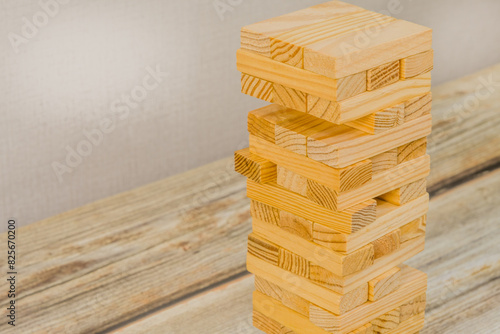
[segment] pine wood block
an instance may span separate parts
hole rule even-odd
[[[369,282],[369,301],[376,301],[385,296],[393,292],[399,288],[401,284],[401,275],[399,267],[395,267],[387,272],[375,278]]]
[[[237,51],[237,67],[239,71],[252,78],[258,78],[267,84],[281,86],[304,94],[309,94],[334,101],[339,101],[362,93],[366,91],[366,72],[357,73],[340,79],[333,79],[323,76],[279,62],[257,54],[241,49]],[[242,87],[255,87],[255,82],[252,86],[246,77],[244,82],[242,79]],[[250,94],[247,95],[257,96]],[[265,100],[271,102],[273,101]]]
[[[432,48],[432,30],[406,21],[396,20],[386,17],[380,18],[376,15],[372,15],[374,25],[365,24],[363,30],[359,31],[353,30],[347,32],[334,38],[326,39],[307,45],[304,51],[304,69],[333,78],[338,78],[370,69],[385,63],[399,60]],[[374,31],[377,33],[369,33]]]
[[[392,62],[372,68],[367,71],[367,90],[371,91],[377,89],[393,84],[399,81],[400,77],[400,61],[398,60],[393,62]]]
[[[391,294],[380,299],[376,302],[368,302],[342,315],[336,315],[319,306],[312,304],[310,308],[310,321],[317,326],[331,333],[347,333],[392,311],[421,294],[424,293],[427,287],[427,278],[425,274],[415,269],[403,265],[401,273],[401,287]]]
[[[431,113],[432,105],[432,94],[430,91],[429,93],[415,97],[405,102],[405,121],[407,122]]]
[[[421,196],[426,193],[427,187],[427,183],[425,178],[414,182],[412,182],[402,187],[389,192],[380,196],[380,198],[388,202],[392,203],[396,205],[402,205],[412,200]],[[417,161],[422,158],[416,158],[418,159],[401,164],[414,164],[414,161]]]
[[[431,115],[426,115],[397,127],[375,135],[370,135],[346,126],[333,127],[328,130],[317,133],[308,137],[307,148],[307,157],[335,168],[342,168],[401,146],[429,135],[432,127],[432,119]]]
[[[254,310],[253,313],[253,326],[262,331],[268,334],[282,334],[282,327],[284,327],[277,322],[267,317],[261,313]]]
[[[304,277],[309,278],[309,271],[310,265],[309,261],[304,258],[293,253],[285,249],[281,248],[279,250],[279,255],[278,266],[283,269],[297,275]]]
[[[304,116],[305,115],[301,112],[274,104],[249,112],[247,124],[249,133],[274,144],[276,135],[276,126],[284,122],[293,122],[294,120]]]
[[[401,310],[400,321],[402,322],[407,321],[407,320],[424,313],[426,305],[426,293],[423,293],[408,301],[401,306]]]
[[[405,80],[430,71],[433,69],[433,63],[434,53],[432,49],[406,58],[401,60],[401,79]]]
[[[422,138],[397,148],[397,163],[400,164],[405,162],[410,161],[425,155],[427,151],[427,138]]]
[[[398,229],[372,242],[372,244],[374,247],[374,258],[377,259],[389,254],[393,253],[400,248],[401,244],[401,231]]]
[[[358,307],[368,300],[368,284],[362,284],[346,294],[339,294],[330,289],[321,286],[314,283],[310,280],[304,277],[286,271],[279,267],[276,267],[249,254],[247,256],[247,267],[250,272],[270,282],[280,286],[284,290],[291,292],[304,299],[312,303],[321,305],[335,314],[340,315]]]
[[[280,210],[271,206],[262,203],[251,199],[250,204],[250,211],[252,218],[261,220],[274,225],[279,226],[280,224]]]
[[[372,161],[372,174],[376,174],[389,169],[396,167],[398,163],[398,152],[397,148],[393,149],[377,155],[369,159]]]
[[[377,202],[377,219],[371,224],[352,234],[347,235],[339,232],[327,226],[317,223],[313,223],[313,242],[334,251],[350,253],[364,246],[413,221],[426,214],[428,208],[429,198],[427,194],[402,206],[398,206],[381,200]]]
[[[404,122],[404,110],[405,106],[404,103],[379,111],[372,114],[350,122],[347,122],[346,125],[370,134],[377,134],[390,129],[394,128],[403,124]]]
[[[277,177],[277,172],[275,164],[264,159],[256,155],[252,154],[248,148],[246,148],[235,152],[235,171],[249,178],[256,182],[260,183],[264,183],[276,181]]]
[[[307,178],[296,173],[281,166],[277,166],[277,184],[282,187],[288,190],[292,191],[306,197],[307,191]]]
[[[413,98],[413,97],[425,94],[430,92],[431,82],[431,74],[427,73],[404,81],[399,81],[391,85],[371,91],[366,92],[338,102],[328,101],[313,95],[308,95],[307,112],[315,116],[336,124],[344,124],[366,116],[381,110],[395,106]]]
[[[336,276],[331,270],[339,265],[334,263],[336,255],[331,253],[321,248],[310,250],[306,253],[302,248],[295,248],[294,252],[300,253],[312,259],[309,271],[310,275],[309,280],[305,277],[296,275],[270,263],[251,254],[247,254],[247,269],[251,272],[258,275],[295,293],[297,293],[295,285],[300,284],[306,279],[306,284],[311,283],[341,295],[345,295],[350,292],[356,290],[363,285],[367,287],[369,281],[397,266],[423,250],[425,238],[421,237],[404,243],[401,248],[394,252],[375,260],[373,264],[360,271],[347,276]],[[277,273],[274,278],[251,268],[258,266],[257,270],[271,270]],[[287,281],[294,286],[284,286],[283,280]],[[261,231],[256,229],[254,233],[258,235]],[[306,295],[300,295],[304,298],[309,299]],[[311,256],[311,252],[316,252],[312,255]]]
[[[243,27],[241,31],[241,48],[267,57],[271,57],[271,37],[305,26],[321,22],[336,17],[341,17],[352,13],[364,11],[361,7],[338,1],[331,1],[314,6],[284,15],[266,20]]]
[[[371,266],[374,262],[374,250],[372,245],[368,245],[349,254],[344,254],[326,250],[315,244],[297,236],[292,236],[287,233],[280,232],[279,228],[261,221],[253,219],[252,224],[254,234],[251,235],[265,243],[280,246],[279,257],[279,266],[284,269],[304,277],[309,278],[311,264],[308,262],[319,263],[325,267],[324,271],[330,273],[334,276],[339,277],[347,276],[360,271]]]
[[[280,229],[294,235],[306,240],[312,240],[313,230],[313,222],[310,221],[292,214],[285,211],[281,211],[280,214],[281,218],[279,224]]]
[[[307,300],[293,293],[286,290],[283,290],[283,294],[282,301],[283,305],[295,311],[304,316],[309,317],[309,308],[310,302]]]
[[[426,314],[422,313],[420,314],[415,316],[405,321],[400,323],[400,325],[396,328],[387,333],[389,334],[407,334],[411,333],[415,334],[419,334],[422,329],[424,328],[425,320],[425,315]]]
[[[316,203],[322,206],[335,211],[342,211],[356,204],[378,196],[388,202],[398,205],[404,204],[426,193],[426,187],[425,178],[430,174],[430,157],[427,155],[422,157],[400,164],[393,168],[374,175],[370,181],[357,188],[341,193],[320,184],[312,180],[307,180],[307,198]]]
[[[426,234],[426,215],[423,216],[413,221],[412,222],[401,227],[401,242],[405,242],[421,236]]]
[[[253,255],[256,257],[276,266],[279,264],[279,248],[275,245],[268,242],[251,234],[248,237],[248,253]]]
[[[274,84],[273,87],[272,102],[295,110],[303,112],[307,112],[307,94],[301,91],[278,84]]]
[[[247,74],[242,73],[241,78],[241,92],[245,94],[271,103],[274,101],[273,96],[273,83]]]
[[[344,191],[355,188],[371,180],[372,176],[372,164],[370,160],[366,159],[354,164],[341,168],[333,168],[324,164],[296,153],[287,150],[264,139],[254,135],[250,135],[250,151],[255,154],[276,164],[305,177],[316,181],[335,190]]]
[[[280,286],[270,282],[256,275],[254,279],[255,289],[258,291],[279,301],[282,301],[283,295],[283,290]]]
[[[371,322],[375,334],[386,334],[395,329],[400,325],[400,308],[397,308],[379,317]]]
[[[251,180],[247,180],[247,195],[249,198],[274,207],[294,214],[311,221],[321,223],[343,233],[350,234],[373,222],[376,216],[376,201],[372,200],[366,201],[351,207],[344,211],[333,211],[319,205],[311,201],[306,198],[282,188],[277,185],[272,183],[266,184],[260,184]]]

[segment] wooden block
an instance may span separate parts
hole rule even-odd
[[[277,184],[282,187],[289,190],[299,194],[306,197],[307,191],[307,178],[300,175],[281,166],[277,166]]]
[[[412,222],[401,227],[401,242],[405,242],[421,236],[426,234],[426,217],[425,215],[417,219]]]
[[[378,196],[385,201],[398,205],[404,204],[425,194],[426,190],[425,177],[429,176],[430,168],[430,160],[429,156],[424,156],[411,161],[400,164],[393,168],[374,175],[370,181],[354,189],[344,192],[338,192],[328,187],[322,185],[312,180],[307,180],[307,198],[316,203],[326,208],[336,211],[342,211],[356,204]]]
[[[369,283],[369,301],[376,301],[385,296],[393,292],[399,288],[401,284],[401,275],[399,267],[396,267],[368,282]]]
[[[415,97],[405,102],[405,122],[407,122],[431,113],[432,105],[432,94],[430,91],[429,93]]]
[[[269,242],[278,245],[284,249],[293,249],[293,253],[306,260],[296,259],[291,255],[284,258],[283,262],[299,267],[310,267],[312,266],[304,262],[320,263],[324,268],[328,268],[328,272],[337,277],[346,276],[362,270],[371,266],[374,262],[374,251],[373,246],[369,244],[362,248],[351,253],[347,254],[335,252],[321,247],[296,235],[292,235],[288,232],[282,231],[277,227],[257,220],[252,221],[253,232],[260,237],[264,238]],[[300,276],[308,277],[303,274],[295,272]],[[296,265],[291,261],[295,261],[299,264]],[[301,271],[305,273],[311,270]],[[284,267],[285,270],[292,271]]]
[[[379,317],[371,322],[373,329],[374,334],[384,334],[388,333],[392,330],[396,329],[400,323],[400,308],[397,308]]]
[[[433,50],[429,50],[406,58],[401,60],[401,79],[403,80],[414,77],[421,74],[431,71],[433,68],[433,58],[434,54]]]
[[[258,156],[250,153],[249,147],[235,152],[235,171],[245,176],[254,181],[259,183],[276,182],[277,178],[277,172],[275,164],[264,159]]]
[[[310,115],[305,114],[299,118],[295,118],[289,122],[285,121],[276,126],[275,131],[276,136],[275,140],[275,144],[290,151],[306,156],[307,137],[311,135],[327,129],[334,125]]]
[[[432,118],[429,114],[397,127],[375,135],[370,135],[349,127],[345,126],[334,127],[328,130],[309,136],[307,144],[307,157],[335,168],[342,168],[398,147],[430,135],[432,124]]]
[[[367,11],[363,11],[340,17],[336,17],[317,23],[305,26],[273,36],[271,39],[271,58],[300,68],[304,68],[304,49],[308,46],[326,40],[331,40],[355,30],[365,29],[378,25],[380,21],[391,21],[395,19],[372,12]]]
[[[283,269],[290,272],[303,277],[309,278],[309,271],[310,263],[306,259],[291,252],[285,249],[280,248],[279,253],[279,257],[278,266]]]
[[[250,134],[250,151],[255,154],[304,177],[314,180],[329,187],[340,191],[344,191],[355,188],[371,180],[372,176],[372,165],[370,160],[363,160],[357,163],[348,166],[344,168],[333,168],[299,154],[289,151],[270,142]]]
[[[362,93],[366,91],[366,72],[357,73],[340,79],[333,79],[294,67],[244,50],[237,50],[237,67],[244,75],[259,79],[266,83],[277,85],[308,94],[334,101],[339,101]],[[254,96],[256,95],[248,94]]]
[[[280,286],[270,282],[258,276],[255,276],[255,289],[258,291],[279,301],[282,301],[283,294],[283,290]]]
[[[397,148],[385,152],[377,155],[369,159],[372,161],[372,173],[375,174],[388,170],[397,166],[398,162],[398,152]]]
[[[396,205],[402,205],[421,196],[425,194],[427,189],[427,183],[425,178],[414,182],[412,182],[395,190],[389,192],[378,197],[388,202],[392,203]],[[414,160],[403,164],[410,164],[417,160],[422,158],[418,158]]]
[[[427,153],[427,138],[422,138],[397,148],[397,163],[400,164],[421,157]]]
[[[422,251],[424,247],[424,242],[425,238],[423,236],[404,243],[401,248],[392,253],[375,260],[372,264],[361,270],[346,276],[336,275],[342,271],[343,264],[338,263],[339,258],[345,257],[345,254],[340,254],[313,244],[309,244],[304,240],[298,240],[293,250],[297,255],[303,257],[310,262],[309,273],[311,282],[329,289],[337,293],[344,295],[364,284],[367,286],[369,281],[381,275],[397,266],[406,260]],[[253,226],[255,235],[264,235],[272,242],[278,241],[290,236],[280,234],[272,225],[261,223],[254,221]],[[281,281],[293,274],[285,270],[281,272],[289,276],[282,276]],[[267,268],[262,262],[267,261],[258,259],[258,264]],[[279,280],[273,283],[279,284],[283,287]],[[291,239],[295,241],[300,238],[296,237]],[[294,289],[289,291],[297,292]],[[307,299],[307,295],[302,297]],[[270,278],[262,276],[266,279]]]
[[[430,92],[431,82],[431,74],[427,73],[404,81],[399,81],[391,85],[371,91],[366,92],[341,101],[329,103],[320,99],[312,94],[308,95],[307,112],[317,117],[321,117],[327,121],[337,124],[343,124],[366,116],[381,110],[395,106],[411,99],[417,96]]]
[[[404,110],[405,106],[404,103],[396,106],[379,111],[372,114],[350,122],[347,122],[346,125],[370,134],[377,134],[390,129],[394,128],[403,124],[404,122]]]
[[[306,278],[287,271],[279,267],[276,267],[248,253],[247,258],[247,267],[250,272],[280,286],[284,290],[292,292],[298,296],[312,303],[321,305],[333,313],[338,315],[346,313],[364,303],[368,300],[368,285],[364,284],[355,288],[348,293],[344,294],[337,293],[330,289],[318,285]]]
[[[274,99],[272,95],[273,93],[273,83],[250,75],[242,73],[241,78],[241,92],[250,96],[255,97],[268,102],[272,103]]]
[[[248,120],[247,124],[249,133],[274,144],[276,135],[276,126],[284,122],[293,122],[293,120],[304,116],[305,115],[301,112],[286,108],[273,104],[268,106],[251,111],[248,115]]]
[[[368,302],[340,316],[333,314],[319,305],[313,303],[310,308],[310,321],[317,326],[322,328],[332,333],[347,333],[394,310],[401,305],[421,294],[426,290],[427,284],[427,278],[425,274],[415,269],[406,266],[402,268],[401,279],[401,288],[389,295],[380,299],[378,302]]]
[[[313,24],[337,17],[341,17],[353,13],[365,10],[360,7],[338,1],[331,1],[314,6],[281,16],[269,19],[243,27],[241,31],[241,47],[252,52],[271,58],[271,44],[270,37],[278,35],[304,26]]]
[[[337,212],[323,207],[299,195],[282,188],[273,183],[265,184],[259,184],[251,180],[247,180],[247,195],[249,198],[291,213],[311,221],[321,223],[343,233],[350,234],[373,222],[376,215],[376,202],[372,200],[363,202],[351,207],[344,211]]]
[[[377,15],[373,15],[374,25],[371,29],[377,33],[367,33],[370,29],[370,24],[364,24],[364,31],[351,30],[334,38],[324,39],[313,44],[308,43],[304,51],[304,69],[333,78],[339,78],[370,69],[385,63],[399,60],[424,51],[430,50],[432,46],[432,29],[408,22],[384,17],[380,19]]]
[[[277,246],[267,242],[251,234],[250,234],[248,238],[248,252],[254,256],[276,266],[278,265],[279,259],[279,249]]]
[[[398,229],[376,240],[372,243],[374,247],[374,258],[377,259],[386,255],[394,252],[399,249],[401,245],[400,238],[401,233],[399,229]]]
[[[420,314],[415,316],[405,321],[400,323],[400,325],[396,328],[387,333],[389,334],[409,334],[407,333],[419,334],[422,329],[424,328],[425,320],[425,315],[426,314],[422,313]]]
[[[416,316],[423,313],[425,311],[426,303],[426,293],[423,293],[413,298],[405,303],[401,306],[401,312],[400,321],[403,322]]]
[[[283,296],[282,301],[283,305],[295,311],[304,316],[309,317],[309,308],[310,302],[303,298],[293,293],[286,290],[283,290]]]
[[[253,311],[253,326],[262,331],[268,334],[282,334],[282,328],[283,326],[277,322],[267,317],[261,313],[254,310]]]
[[[313,230],[313,223],[310,221],[292,214],[285,211],[281,211],[280,214],[281,218],[279,223],[279,227],[283,230],[288,232],[301,238],[307,240],[312,240]]]
[[[250,210],[252,218],[256,219],[278,226],[280,225],[280,213],[279,209],[273,207],[251,199],[250,204]]]
[[[281,85],[275,83],[273,86],[272,102],[295,110],[303,112],[307,112],[307,94],[301,91]]]
[[[367,90],[371,91],[377,89],[393,84],[399,81],[400,77],[400,61],[398,60],[393,62],[392,62],[372,68],[367,71]]]

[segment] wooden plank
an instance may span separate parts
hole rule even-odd
[[[405,102],[405,113],[404,117],[405,121],[409,121],[431,113],[432,105],[432,92],[415,97]]]
[[[280,247],[267,241],[262,239],[255,235],[251,234],[248,237],[248,253],[275,266],[281,265],[282,257],[282,253]]]
[[[372,68],[367,71],[367,90],[370,91],[378,89],[395,83],[400,80],[400,61],[399,60],[392,62],[388,63]]]
[[[427,150],[427,138],[424,138],[417,140],[408,144],[401,146],[397,148],[397,162],[398,164],[412,160],[422,156],[426,154]]]
[[[372,200],[353,206],[346,210],[337,212],[323,207],[299,195],[282,188],[274,184],[258,184],[251,180],[247,180],[247,195],[249,198],[294,214],[303,218],[329,226],[342,233],[350,234],[373,222],[376,216],[376,202]]]
[[[394,252],[401,247],[401,231],[398,229],[372,242],[374,249],[374,258],[377,259]]]
[[[431,133],[431,125],[432,117],[429,115],[414,120],[397,127],[375,135],[368,135],[355,130],[351,130],[343,128],[335,128],[312,135],[308,137],[307,148],[307,154],[309,158],[335,168],[341,168],[390,150],[427,136]]]
[[[393,128],[403,124],[405,120],[405,107],[404,103],[388,108],[350,122],[347,122],[346,125],[365,132],[371,134],[377,134],[382,132]]]
[[[271,103],[274,101],[273,96],[273,83],[256,77],[254,76],[242,73],[241,76],[241,92],[248,95]]]
[[[270,142],[256,136],[250,134],[250,151],[255,154],[287,169],[329,187],[333,189],[345,191],[356,188],[372,179],[372,163],[368,160],[363,160],[358,163],[342,168],[333,168],[297,153],[289,151]]]
[[[426,305],[426,295],[425,293],[416,297],[404,304],[400,307],[400,321],[402,322],[421,314],[425,311]]]
[[[375,26],[377,33],[368,35],[362,31],[353,31],[339,38],[321,41],[308,46],[304,51],[304,69],[333,78],[340,78],[372,68],[388,62],[399,60],[418,53],[430,50],[432,45],[432,29],[402,20],[381,20]],[[355,41],[362,38],[367,42],[361,46]]]
[[[364,9],[350,4],[338,1],[330,1],[325,3],[310,7],[301,10],[248,25],[242,28],[241,33],[241,48],[264,56],[271,57],[271,46],[270,37],[304,26],[317,23],[333,17],[342,16],[357,12],[364,11]]]
[[[369,159],[372,161],[372,173],[375,174],[389,169],[395,167],[398,163],[398,154],[397,149],[393,149],[377,155]]]
[[[306,240],[313,240],[313,222],[310,221],[292,214],[285,211],[280,211],[281,219],[279,225],[280,229],[295,236],[299,237]],[[265,222],[268,224],[266,221],[262,221]]]
[[[392,203],[396,205],[402,205],[419,197],[426,193],[427,193],[427,183],[425,178],[420,180],[410,183],[380,196],[379,197],[384,200],[388,202]],[[411,162],[406,163],[412,163]]]
[[[251,200],[250,203],[250,213],[252,218],[262,220],[280,227],[281,223],[280,210],[268,205],[261,203],[257,201]]]
[[[252,154],[248,148],[246,148],[235,152],[235,171],[259,183],[276,182],[277,178],[277,172],[276,165],[256,155]]]
[[[432,49],[428,51],[424,52],[405,58],[401,60],[401,79],[405,80],[430,71],[433,69],[433,63],[434,53]]]
[[[500,185],[500,170],[480,178],[466,183],[462,186],[433,198],[429,214],[437,224],[430,224],[427,234],[428,242],[425,251],[410,261],[413,266],[417,266],[429,273],[427,324],[420,334],[444,333],[450,334],[464,331],[470,333],[481,332],[494,332],[498,330],[498,313],[500,309],[500,293],[496,279],[500,269],[497,255],[500,251],[498,217],[500,213],[500,198],[497,190]],[[218,333],[231,334],[240,332],[256,334],[260,332],[252,327],[251,313],[252,315],[251,295],[253,288],[253,277],[247,277],[210,291],[185,302],[176,304],[139,320],[117,331],[119,333],[151,333],[178,332],[195,333],[202,332],[208,328]],[[423,327],[423,313],[420,317],[420,327],[410,327],[392,333],[405,334],[417,332]],[[469,202],[470,197],[476,198],[478,202],[474,205]],[[287,316],[286,319],[297,321],[296,317]],[[246,237],[243,232],[240,238],[242,241]],[[29,317],[24,320],[32,322]],[[69,308],[67,303],[65,309]]]
[[[379,317],[371,322],[373,329],[374,333],[379,334],[384,334],[389,332],[398,328],[400,324],[400,308],[397,308]]]

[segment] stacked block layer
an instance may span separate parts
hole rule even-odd
[[[337,1],[333,1],[245,27],[241,35],[241,48],[237,54],[238,68],[241,72],[242,92],[272,103],[248,114],[249,148],[235,152],[235,170],[247,177],[247,196],[251,199],[252,231],[248,238],[247,269],[255,275],[254,310],[254,326],[269,334],[301,333],[417,333],[423,328],[427,279],[425,274],[402,263],[424,250],[426,221],[429,199],[426,189],[426,178],[431,170],[426,138],[431,132],[431,113],[430,72],[433,66],[432,33],[430,29]]]

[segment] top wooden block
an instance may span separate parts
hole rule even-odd
[[[430,50],[432,46],[432,30],[429,28],[381,14],[365,10],[359,7],[338,1],[331,1],[326,3],[243,27],[241,33],[241,48],[292,66],[303,69],[335,79],[341,78],[361,72],[423,52]]]

